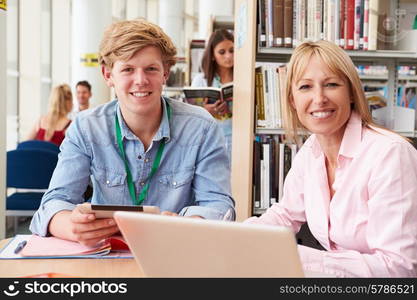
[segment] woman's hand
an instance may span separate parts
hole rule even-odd
[[[220,102],[220,103],[217,108],[218,113],[217,114],[221,116],[222,116],[228,113],[229,112],[228,110],[228,106],[226,102],[225,101],[221,101],[220,100],[216,102],[218,102],[220,101]]]
[[[60,211],[52,218],[49,227],[49,231],[52,235],[69,240],[76,241],[85,246],[92,246],[104,239],[113,235],[119,231],[114,219],[109,218],[103,219],[96,219],[94,213],[83,213],[79,206],[77,206],[71,211]]]
[[[227,105],[224,101],[218,100],[215,103],[211,104],[208,103],[208,98],[205,98],[204,101],[204,108],[214,116],[219,116],[226,114],[228,109]]]

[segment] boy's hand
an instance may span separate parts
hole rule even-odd
[[[103,239],[104,239],[113,235],[119,231],[114,219],[96,219],[94,213],[84,213],[80,206],[76,206],[73,211],[64,210],[57,213],[51,220],[49,226],[49,231],[52,235],[69,240],[76,241],[85,246],[93,246]]]

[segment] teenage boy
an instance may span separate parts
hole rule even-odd
[[[164,214],[198,217],[209,219],[220,219],[229,214],[234,218],[234,202],[230,193],[230,172],[222,134],[215,120],[204,109],[167,98],[161,96],[163,86],[175,61],[176,50],[170,38],[157,26],[144,20],[134,20],[115,23],[108,27],[100,45],[99,58],[104,78],[108,86],[114,88],[117,99],[78,116],[68,130],[66,138],[61,147],[61,154],[49,187],[43,198],[39,209],[34,216],[30,228],[32,232],[42,236],[50,235],[91,245],[117,232],[118,228],[113,219],[95,219],[94,214],[86,214],[76,205],[83,202],[83,194],[91,176],[93,188],[92,204],[151,205],[160,207]]]

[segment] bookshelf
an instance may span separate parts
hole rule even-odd
[[[231,30],[233,31],[234,27],[234,21],[232,16],[212,16],[210,20],[209,27],[209,35],[214,31],[218,29],[222,29]]]
[[[231,177],[232,187],[232,193],[236,203],[237,220],[241,222],[252,215],[252,205],[253,193],[252,189],[253,175],[253,142],[256,134],[283,134],[284,130],[273,128],[255,128],[255,62],[288,62],[294,48],[260,48],[257,39],[257,0],[235,0],[235,45],[234,89],[235,101],[233,121],[232,173]],[[387,76],[374,80],[386,80],[388,88],[388,112],[392,123],[394,117],[393,108],[399,80],[415,80],[415,76],[411,77],[399,77],[395,69],[400,65],[417,65],[417,51],[409,51],[379,50],[373,51],[345,50],[355,63],[386,65],[389,72]],[[417,137],[417,131],[398,132],[406,137]]]
[[[199,39],[194,39],[189,42],[187,53],[186,64],[187,62],[187,71],[186,73],[187,75],[185,79],[185,85],[191,85],[191,83],[195,75],[201,72],[201,62],[205,47],[205,40]]]

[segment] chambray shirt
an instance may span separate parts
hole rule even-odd
[[[137,194],[141,192],[149,174],[160,143],[165,139],[166,143],[159,168],[151,179],[147,197],[142,204],[157,206],[163,211],[176,212],[183,216],[198,215],[208,219],[222,219],[229,209],[233,212],[230,219],[234,219],[234,201],[231,196],[230,187],[230,171],[222,133],[213,117],[205,109],[162,97],[163,115],[160,126],[146,152],[141,141],[131,132],[122,118],[118,102],[115,100],[91,110],[79,113],[77,117],[66,132],[66,137],[62,144],[58,162],[48,189],[43,198],[40,206],[33,218],[29,229],[34,233],[43,236],[48,235],[47,228],[51,218],[60,210],[71,210],[78,204],[84,202],[83,195],[91,178],[94,190],[91,202],[98,204],[133,205],[127,184],[125,167],[118,148],[115,133],[115,114],[117,113],[125,149],[125,152]],[[168,121],[166,101],[171,109],[171,120]]]
[[[245,222],[287,226],[297,233],[302,224],[307,222],[313,235],[327,251],[318,250],[300,245],[298,249],[304,269],[309,272],[327,274],[338,277],[417,277],[417,152],[412,145],[396,134],[377,128],[370,129],[362,126],[361,119],[356,113],[352,113],[344,134],[337,159],[338,166],[335,172],[335,179],[332,187],[335,192],[331,199],[328,184],[324,154],[314,134],[306,141],[296,156],[292,166],[285,180],[282,202],[272,205],[260,218],[252,217]]]

